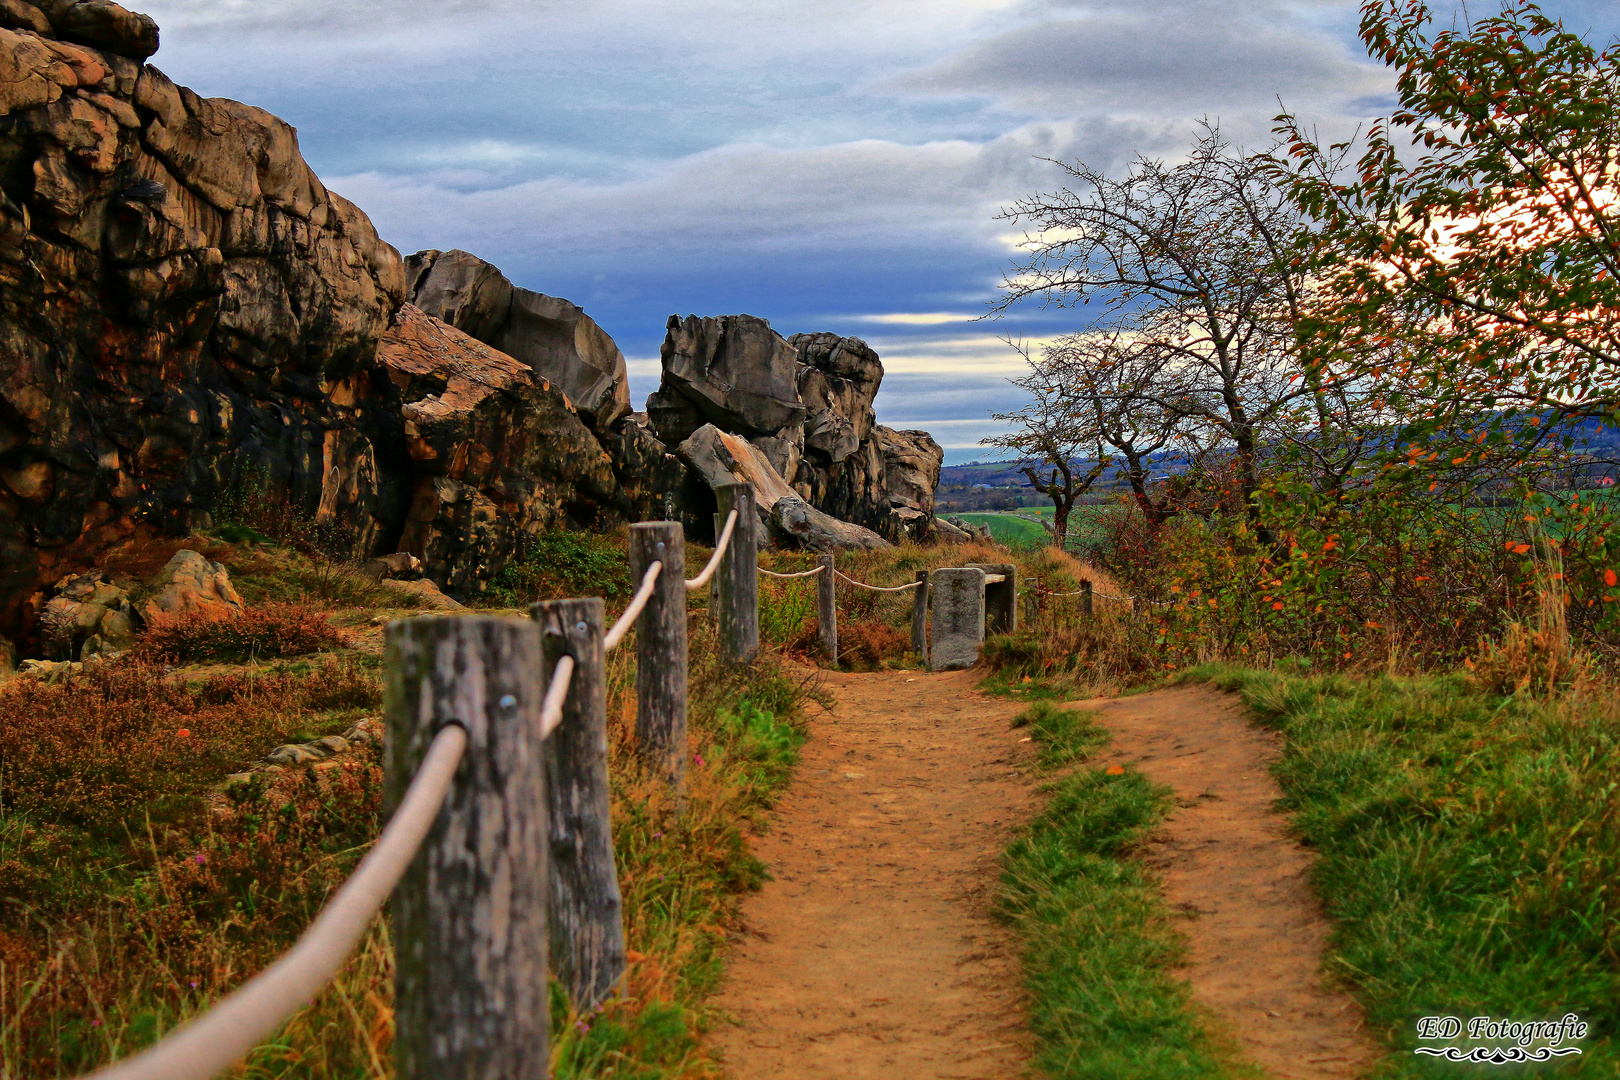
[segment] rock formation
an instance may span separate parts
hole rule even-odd
[[[0,348],[0,634],[27,634],[46,605],[48,587],[134,535],[208,528],[223,496],[234,490],[277,500],[348,531],[356,557],[395,551],[407,532],[440,562],[428,570],[441,584],[472,591],[501,566],[516,533],[538,524],[609,524],[661,503],[679,464],[639,428],[604,432],[626,459],[623,482],[588,422],[610,426],[628,409],[620,355],[608,337],[566,301],[507,305],[508,338],[519,323],[542,327],[522,364],[458,335],[437,344],[424,316],[397,316],[406,293],[406,266],[358,209],[326,189],[302,159],[293,127],[249,105],[200,97],[141,61],[158,48],[155,24],[106,0],[0,1]],[[612,370],[594,398],[583,375],[574,392],[591,404],[587,424],[543,367],[549,345],[570,334],[584,360]],[[483,393],[459,383],[481,384],[483,367],[502,389]],[[388,363],[378,362],[378,345],[389,334]]]
[[[100,0],[38,4],[7,0],[0,12],[0,155],[0,389],[0,633],[25,627],[43,603],[42,588],[143,527],[180,531],[209,524],[208,510],[235,474],[254,469],[299,500],[318,501],[328,473],[327,458],[366,417],[364,366],[404,293],[403,266],[362,213],[322,185],[301,158],[293,128],[265,112],[231,101],[202,99],[139,61],[157,49],[152,21]]]
[[[415,480],[398,549],[418,555],[437,583],[452,593],[476,592],[505,565],[526,535],[547,528],[612,524],[616,482],[610,458],[562,393],[531,369],[406,303],[378,347],[377,360],[402,397],[403,435]]]
[[[597,433],[606,433],[631,410],[625,358],[615,343],[581,308],[570,301],[515,287],[496,267],[464,251],[423,250],[406,259],[407,299],[425,312],[529,366],[533,371],[559,389]]]
[[[251,105],[200,97],[143,62],[158,49],[156,24],[107,0],[0,0],[0,394],[0,636],[27,638],[62,578],[91,571],[108,550],[140,535],[209,529],[228,497],[278,500],[342,534],[356,559],[405,550],[422,559],[427,577],[454,595],[476,593],[514,556],[526,534],[549,527],[601,527],[677,513],[707,529],[702,504],[709,486],[674,453],[706,425],[742,439],[788,491],[772,503],[774,535],[784,542],[818,545],[928,535],[939,451],[923,433],[894,433],[874,425],[871,404],[883,374],[877,355],[858,339],[815,333],[787,341],[753,317],[670,320],[662,385],[645,414],[631,414],[623,353],[574,303],[513,286],[495,267],[461,251],[426,251],[404,261],[357,208],[325,188],[301,156],[293,127]],[[106,632],[108,613],[84,636],[75,608],[69,651]]]
[[[933,498],[944,453],[925,431],[897,432],[876,424],[872,405],[884,374],[878,355],[861,339],[828,333],[801,334],[784,340],[765,320],[746,315],[703,318],[670,316],[661,356],[663,372],[660,388],[647,401],[650,422],[665,445],[680,446],[680,457],[694,463],[684,444],[706,425],[746,440],[813,515],[859,526],[890,541],[928,538],[933,526]],[[817,523],[812,527],[818,546],[837,533]],[[692,523],[702,523],[708,508],[698,505],[687,514]],[[706,470],[693,467],[708,482]]]

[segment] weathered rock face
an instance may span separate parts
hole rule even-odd
[[[243,605],[224,567],[191,550],[179,550],[151,582],[151,593],[138,607],[141,618],[148,623],[174,618],[193,616],[214,619],[236,618],[243,614]]]
[[[56,585],[55,594],[40,617],[39,639],[49,659],[63,661],[76,661],[98,656],[112,656],[133,646],[136,615],[126,592],[102,580],[99,574],[92,573],[65,578]]]
[[[677,446],[707,421],[725,430],[753,436],[778,436],[786,430],[800,427],[807,410],[799,399],[797,381],[800,364],[795,350],[770,328],[768,321],[747,315],[707,318],[670,316],[661,356],[663,374],[660,390],[648,400],[648,414],[664,443]]]
[[[300,156],[293,128],[263,111],[231,101],[203,99],[138,61],[157,49],[157,32],[149,19],[100,0],[35,4],[6,0],[0,31],[0,497],[0,633],[24,630],[45,602],[41,584],[86,566],[100,551],[142,529],[182,530],[203,525],[222,490],[245,473],[301,502],[351,514],[342,491],[326,491],[332,467],[370,421],[365,365],[405,290],[402,262],[357,209],[325,189]]]
[[[618,487],[610,458],[562,393],[529,367],[407,304],[378,346],[377,360],[401,394],[406,449],[417,477],[399,547],[421,558],[429,577],[451,592],[476,592],[510,560],[524,536],[544,528],[602,526],[620,521],[613,508]]]
[[[647,400],[652,424],[666,445],[681,446],[706,424],[746,439],[807,507],[821,515],[855,524],[891,540],[928,538],[933,524],[933,499],[943,453],[925,432],[897,433],[876,424],[873,403],[884,373],[878,355],[861,339],[828,333],[801,334],[784,340],[763,320],[749,315],[713,318],[670,318],[662,354],[664,371],[659,391]],[[700,523],[704,516],[700,507],[689,516]],[[788,543],[793,539],[777,528],[777,534]]]
[[[598,434],[604,434],[631,411],[625,358],[615,343],[581,308],[570,301],[515,287],[496,267],[464,251],[425,250],[406,258],[407,298],[424,311],[525,364],[563,393]]]
[[[781,545],[819,551],[831,551],[843,548],[888,548],[888,542],[870,530],[836,519],[809,506],[787,484],[762,452],[742,436],[724,433],[712,424],[701,427],[679,446],[679,457],[712,489],[735,483],[750,483],[754,486],[757,511],[764,528],[761,532]]]
[[[49,583],[93,567],[101,554],[136,535],[207,529],[224,495],[285,500],[297,511],[340,527],[357,557],[410,549],[439,585],[474,592],[510,558],[526,530],[559,525],[612,524],[661,504],[685,471],[646,428],[630,424],[623,358],[610,338],[572,303],[513,288],[493,268],[460,252],[427,253],[412,265],[411,289],[475,328],[472,338],[405,306],[406,266],[360,211],[324,187],[302,159],[293,128],[263,111],[232,101],[203,99],[140,62],[158,46],[152,21],[104,0],[0,1],[0,633],[25,638],[47,605]],[[524,353],[517,359],[473,339],[484,333]]]

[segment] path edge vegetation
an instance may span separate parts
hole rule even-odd
[[[1161,881],[1141,860],[1142,847],[1173,807],[1172,793],[1132,767],[1089,764],[1110,737],[1088,712],[1038,700],[1015,717],[1013,727],[1027,729],[1038,744],[1044,806],[1004,851],[996,914],[1012,927],[1019,941],[1037,1069],[1051,1078],[1083,1077],[1101,1080],[1245,1080],[1260,1075],[1243,1064],[1217,1019],[1193,1000],[1189,985],[1173,972],[1185,958],[1186,940],[1162,894]]]

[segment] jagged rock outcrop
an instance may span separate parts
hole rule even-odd
[[[598,435],[611,431],[616,423],[631,411],[625,358],[613,339],[573,302],[514,286],[495,266],[464,251],[422,250],[406,259],[407,299],[425,312],[525,364],[563,393]]]
[[[0,440],[0,635],[27,636],[46,605],[49,584],[92,567],[103,553],[134,536],[209,528],[227,495],[280,500],[345,532],[356,557],[396,551],[406,536],[421,541],[430,576],[452,590],[477,591],[525,529],[541,522],[614,522],[663,496],[645,490],[668,479],[670,457],[619,425],[601,438],[636,448],[625,482],[616,477],[608,452],[554,380],[535,375],[551,346],[535,345],[528,363],[473,353],[466,338],[425,360],[434,333],[396,316],[406,295],[405,264],[358,209],[325,187],[302,158],[293,127],[248,104],[200,97],[141,61],[158,46],[152,21],[104,0],[0,1]],[[611,375],[592,401],[588,420],[611,427],[628,408],[617,346],[572,304],[513,293],[506,325],[535,324]],[[476,399],[460,409],[450,383],[488,376],[499,386],[458,392]],[[378,344],[392,332],[394,364],[378,362]],[[452,544],[450,532],[466,526],[471,538]]]
[[[647,400],[652,425],[666,445],[681,446],[706,424],[747,440],[811,512],[859,526],[892,541],[928,538],[933,525],[933,495],[944,454],[924,432],[895,432],[876,424],[873,403],[884,373],[879,357],[863,340],[829,333],[800,334],[786,340],[755,316],[670,317],[662,353],[663,376],[659,390]],[[699,505],[685,515],[700,528],[706,511]],[[777,530],[783,542],[792,542],[792,534]]]
[[[401,395],[405,445],[416,477],[399,549],[419,556],[433,581],[453,593],[476,592],[506,565],[526,535],[546,528],[611,525],[617,485],[610,458],[563,393],[525,365],[406,303],[378,346],[377,361]]]
[[[24,630],[45,601],[42,585],[88,565],[100,551],[143,528],[177,531],[205,525],[220,493],[247,469],[312,505],[321,498],[333,435],[365,423],[364,365],[404,292],[403,265],[361,212],[323,186],[300,156],[292,126],[247,104],[200,98],[139,61],[157,48],[152,20],[98,0],[36,4],[7,0],[0,42],[0,384],[0,632]]]

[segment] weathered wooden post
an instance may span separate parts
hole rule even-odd
[[[1016,632],[1018,623],[1017,588],[1017,568],[1015,564],[968,563],[968,567],[981,569],[985,572],[987,579],[1000,578],[986,581],[984,604],[986,620],[985,636],[996,634],[1010,634]]]
[[[912,626],[912,651],[925,666],[928,661],[928,646],[927,619],[929,604],[930,578],[928,570],[916,571],[915,579],[918,584],[914,590],[914,606]]]
[[[981,568],[940,568],[931,573],[932,601],[932,629],[930,649],[930,670],[949,670],[970,667],[978,660],[985,633],[985,574]]]
[[[610,823],[605,660],[602,643],[605,605],[598,597],[535,604],[530,611],[542,631],[542,687],[549,687],[558,661],[568,655],[576,662],[559,724],[543,744],[550,848],[549,936],[551,970],[565,987],[576,1010],[586,1014],[609,995],[625,973],[626,959],[621,900]]]
[[[1093,583],[1088,579],[1083,579],[1080,583],[1080,600],[1081,614],[1089,619],[1093,614]]]
[[[680,522],[649,522],[630,526],[629,556],[633,582],[640,583],[648,567],[656,560],[664,564],[654,589],[637,623],[637,736],[642,757],[665,777],[679,804],[683,797],[686,766],[686,742],[688,657],[684,537]]]
[[[722,658],[733,665],[748,664],[757,655],[759,641],[757,515],[753,485],[745,483],[720,487],[717,491],[720,512],[717,519],[721,528],[730,512],[736,510],[737,518],[730,544],[717,570],[709,604],[717,607]]]
[[[1026,591],[1024,595],[1024,621],[1033,627],[1038,621],[1040,609],[1040,594],[1032,584]]]
[[[819,635],[824,654],[830,662],[836,663],[838,659],[838,646],[835,569],[834,555],[820,555],[821,574],[817,575],[817,602]]]
[[[431,831],[394,892],[392,907],[396,970],[394,1058],[398,1080],[545,1080],[548,1074],[547,905],[548,887],[546,801],[539,718],[542,697],[540,632],[531,620],[489,617],[420,617],[388,626],[385,664],[385,809],[390,812],[405,792],[435,734],[446,725],[459,724],[467,731],[467,746],[455,780]]]

